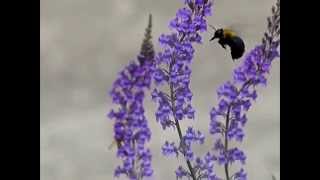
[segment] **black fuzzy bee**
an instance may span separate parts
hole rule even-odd
[[[242,56],[245,50],[245,45],[242,39],[238,36],[237,36],[235,32],[229,29],[223,29],[221,28],[216,30],[215,28],[211,26],[215,31],[214,36],[209,40],[211,41],[217,38],[218,40],[219,38],[218,42],[225,50],[227,45],[230,47],[231,51],[231,55],[233,60],[238,59]]]

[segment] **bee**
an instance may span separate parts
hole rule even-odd
[[[245,50],[245,45],[242,39],[238,36],[237,36],[235,32],[230,29],[223,28],[217,29],[214,27],[210,25],[215,31],[214,36],[209,40],[211,41],[217,38],[218,40],[219,38],[218,42],[225,50],[227,45],[229,46],[231,50],[231,54],[232,58],[233,61],[240,58],[243,54]]]
[[[118,149],[122,147],[122,141],[120,140],[114,139],[112,143],[109,145],[108,149],[110,150],[111,149],[116,145]]]
[[[111,149],[115,146],[117,146],[118,150],[121,146],[122,147],[123,142],[122,141],[122,140],[114,138],[114,139],[111,144],[110,144],[108,149]]]
[[[123,145],[124,143],[124,139],[123,139],[124,137],[114,137],[112,142],[109,146],[108,148],[109,150],[116,146],[119,150]],[[123,128],[125,128],[126,124],[126,122],[121,122],[123,123],[117,124]]]
[[[118,150],[124,146],[124,142],[123,139],[118,139],[114,138],[113,142],[109,145],[108,150],[110,150],[116,146],[117,150]],[[121,152],[124,153],[126,155],[128,155],[128,152],[126,151]]]

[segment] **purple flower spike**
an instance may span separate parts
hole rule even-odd
[[[116,168],[114,174],[115,178],[121,175],[126,175],[130,180],[135,180],[139,177],[148,177],[152,176],[153,172],[151,165],[152,156],[150,150],[146,147],[146,143],[151,139],[151,132],[149,128],[147,120],[144,114],[143,102],[145,97],[145,91],[150,88],[153,73],[154,59],[154,53],[153,46],[151,42],[151,14],[149,20],[149,24],[146,30],[145,38],[142,44],[140,53],[137,57],[137,61],[133,61],[120,72],[117,79],[114,81],[113,86],[110,92],[113,101],[118,107],[110,111],[108,115],[109,119],[114,120],[114,135],[115,143],[117,146],[117,157],[122,160],[122,165]]]
[[[178,150],[178,153],[181,153],[187,161],[189,172],[187,172],[180,167],[176,172],[178,178],[185,176],[194,180],[197,178],[194,172],[191,162],[195,159],[192,149],[192,144],[195,143],[203,144],[205,139],[204,135],[199,131],[197,131],[190,127],[187,130],[185,135],[182,134],[182,131],[179,123],[187,119],[195,119],[195,110],[191,103],[193,94],[190,89],[191,68],[191,64],[194,57],[194,43],[201,43],[202,39],[200,33],[207,30],[207,23],[206,19],[208,15],[211,15],[211,9],[212,3],[207,0],[184,0],[185,6],[177,11],[176,16],[169,23],[169,28],[174,31],[170,34],[162,34],[159,38],[159,42],[163,50],[156,55],[156,65],[154,79],[156,87],[152,94],[152,98],[157,104],[156,119],[161,125],[164,130],[168,127],[172,127],[176,128],[180,139]],[[176,153],[176,150],[173,144],[166,142],[162,149],[165,155]],[[165,87],[169,87],[169,92],[160,89],[165,86]]]

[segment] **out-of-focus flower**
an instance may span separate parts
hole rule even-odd
[[[118,77],[114,83],[110,94],[114,104],[118,105],[118,108],[112,109],[108,115],[110,119],[114,120],[114,138],[118,145],[117,156],[123,161],[122,165],[116,168],[114,175],[118,177],[122,174],[133,180],[143,177],[150,177],[153,173],[151,162],[152,156],[150,150],[146,147],[146,143],[151,139],[151,132],[149,128],[147,120],[144,114],[144,110],[143,103],[145,95],[145,91],[150,88],[153,70],[154,60],[154,52],[151,40],[151,14],[149,20],[149,24],[146,30],[145,38],[142,45],[140,53],[137,58],[138,62],[133,61],[120,72]]]

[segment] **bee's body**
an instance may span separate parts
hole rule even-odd
[[[209,40],[211,41],[216,38],[220,39],[219,40],[218,43],[225,49],[227,48],[224,46],[228,45],[230,47],[231,51],[231,55],[233,60],[240,58],[243,54],[245,50],[245,45],[242,39],[236,35],[236,33],[231,30],[227,29],[218,29],[215,33],[214,37],[213,37]]]

